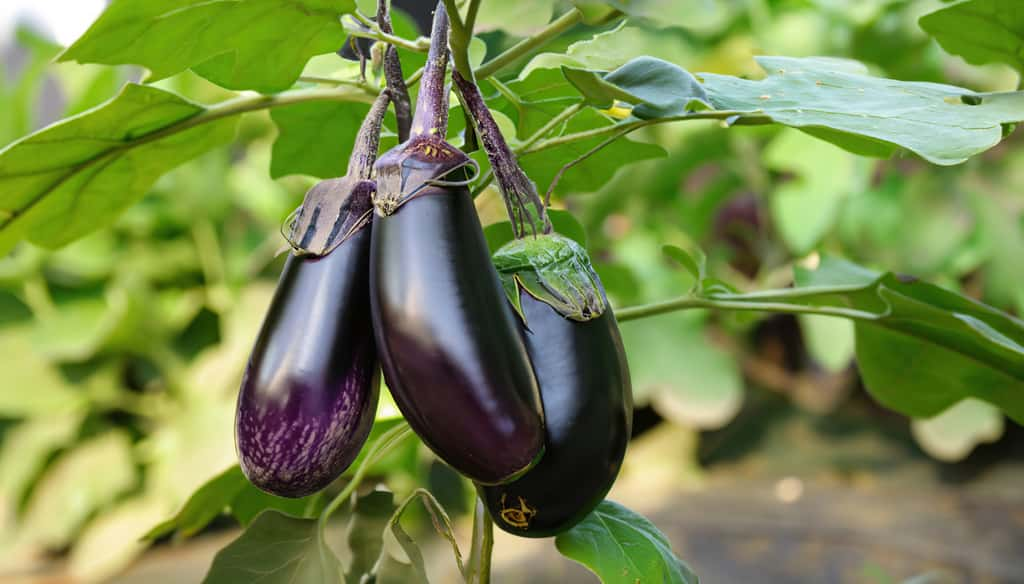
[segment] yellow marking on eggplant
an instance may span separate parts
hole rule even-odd
[[[500,500],[501,509],[500,516],[508,525],[522,529],[527,529],[538,511],[535,507],[530,506],[524,498],[520,496],[516,497],[518,501],[518,507],[509,507],[506,505],[507,501],[507,493],[503,493]]]

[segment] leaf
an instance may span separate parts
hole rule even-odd
[[[556,536],[555,543],[558,551],[567,557],[582,564],[598,575],[603,584],[634,584],[642,582],[697,584],[699,578],[675,555],[667,538],[647,519],[615,502],[604,500],[592,512],[573,528]]]
[[[537,32],[549,22],[553,13],[555,4],[554,0],[521,0],[514,2],[497,2],[492,0],[480,3],[475,29],[479,32],[483,32],[498,29],[516,36],[529,36]]]
[[[242,489],[233,499],[230,506],[231,513],[241,526],[249,526],[264,510],[271,509],[293,517],[310,518],[315,516],[323,506],[321,494],[315,494],[300,498],[289,498],[277,496],[262,491],[247,481]]]
[[[620,169],[628,164],[665,156],[665,150],[658,145],[645,143],[623,138],[609,144],[564,173],[558,185],[557,193],[584,193],[596,191],[606,184]],[[586,153],[602,142],[602,136],[589,139],[580,140],[527,153],[521,156],[519,161],[526,174],[535,182],[540,193],[545,193],[555,176],[564,165]],[[567,125],[567,133],[587,130],[609,125],[613,122],[593,110],[584,110],[575,116]]]
[[[27,504],[23,528],[29,538],[49,547],[58,548],[67,544],[84,521],[96,510],[113,501],[136,484],[135,464],[132,457],[130,440],[124,432],[113,430],[82,443],[59,457],[47,470],[36,485]]]
[[[1004,433],[1003,415],[994,406],[979,400],[968,398],[958,403],[933,418],[912,420],[912,431],[915,439],[925,452],[937,459],[947,462],[955,462],[965,459],[978,444],[996,442]]]
[[[610,5],[634,18],[649,21],[661,26],[678,27],[705,34],[710,34],[719,31],[729,23],[734,14],[746,6],[743,2],[716,0],[606,0],[606,4]]]
[[[218,552],[203,582],[207,584],[247,584],[258,581],[262,584],[332,583],[341,582],[340,565],[334,554],[322,539],[317,521],[308,519],[297,519],[272,511],[266,511],[256,518],[240,537]]]
[[[19,423],[6,431],[0,444],[0,467],[5,471],[0,476],[0,510],[7,504],[13,509],[21,500],[23,495],[53,452],[69,444],[77,436],[83,415],[78,413],[61,415],[52,414],[29,419]]]
[[[1024,75],[1024,14],[1017,0],[971,0],[950,6],[922,16],[919,20],[920,27],[934,37],[947,52],[963,57],[967,62],[976,65],[984,65],[992,63],[1006,63]]]
[[[619,323],[630,366],[635,400],[639,403],[652,402],[660,414],[678,423],[701,428],[719,428],[735,416],[743,402],[744,390],[742,380],[735,358],[729,353],[709,342],[706,335],[703,315],[673,314]]]
[[[347,38],[340,16],[355,9],[353,0],[149,0],[144,1],[119,0],[112,3],[82,37],[60,55],[59,60],[86,63],[141,65],[151,70],[150,81],[162,79],[192,67],[201,75],[223,87],[237,90],[250,89],[268,93],[285,90],[295,82],[307,61],[313,56],[338,50]]]
[[[345,581],[352,584],[361,584],[364,575],[373,573],[374,567],[381,555],[383,544],[382,535],[388,525],[396,507],[393,493],[381,490],[375,490],[356,499],[349,524],[346,531],[347,545],[353,556],[345,575]]]
[[[797,289],[744,294],[726,293],[707,294],[709,298],[737,306],[770,306],[772,311],[803,312],[802,307],[816,307],[820,312],[856,320],[856,351],[859,367],[867,388],[883,405],[915,417],[931,417],[967,397],[974,397],[996,405],[1017,422],[1024,422],[1024,323],[989,306],[930,284],[888,273],[879,275],[848,262],[825,258],[817,271],[796,270]]]
[[[9,389],[0,392],[0,415],[8,417],[21,417],[72,412],[86,404],[85,396],[66,380],[55,367],[40,357],[31,341],[31,325],[19,325],[0,328],[0,353],[5,357],[4,382]]]
[[[321,178],[339,177],[345,174],[354,139],[364,117],[369,109],[369,105],[331,101],[318,103],[306,103],[277,108],[271,111],[271,117],[278,129],[278,135],[273,144],[270,172],[273,179],[292,174],[305,174]]]
[[[165,503],[154,497],[139,496],[125,501],[102,513],[87,525],[72,547],[69,558],[69,572],[76,582],[106,582],[125,568],[149,546],[148,542],[140,540],[140,534],[165,512]]]
[[[392,515],[384,532],[383,544],[377,566],[377,583],[383,584],[427,583],[428,579],[423,556],[418,546],[401,525],[401,518],[410,504],[418,499],[422,502],[436,531],[446,539],[452,549],[460,575],[464,574],[465,570],[461,554],[454,536],[451,521],[444,509],[431,493],[419,487],[397,507]]]
[[[196,118],[212,110],[157,88],[128,84],[119,94],[103,105],[50,126],[23,138],[0,151],[0,253],[7,252],[22,236],[43,247],[59,247],[107,224],[145,193],[159,176],[182,163],[233,139],[235,119],[198,118],[210,123],[199,123]]]
[[[846,151],[794,130],[785,130],[772,140],[764,151],[764,163],[774,170],[789,172],[796,176],[791,180],[778,182],[770,200],[773,223],[785,243],[795,255],[802,256],[812,251],[818,243],[831,229],[839,216],[842,203],[847,196],[864,188],[868,178],[868,166]]]
[[[764,80],[755,81],[717,74],[699,74],[715,109],[742,111],[738,121],[761,123],[766,120],[795,127],[858,154],[887,157],[898,147],[906,148],[933,163],[943,165],[958,164],[998,143],[1002,137],[1002,124],[1020,121],[1024,116],[1024,92],[1005,93],[987,103],[983,96],[959,87],[923,82],[906,82],[869,76],[858,62],[822,57],[793,58],[785,57],[756,57],[757,62],[769,74]],[[968,105],[965,101],[976,101],[978,105]]]
[[[248,482],[239,467],[235,465],[211,479],[197,490],[192,495],[175,515],[150,529],[142,538],[149,540],[154,540],[176,532],[178,537],[187,538],[199,532],[218,516],[225,512],[237,496],[245,487]]]
[[[668,256],[674,260],[687,270],[693,277],[698,282],[704,278],[706,265],[706,258],[703,253],[698,250],[699,262],[687,251],[677,246],[671,245],[664,245],[661,250]]]
[[[600,72],[562,67],[563,74],[593,105],[603,108],[611,107],[617,100],[634,105],[631,113],[639,119],[651,119],[682,115],[695,109],[707,109],[711,107],[706,93],[703,87],[692,74],[678,66],[663,60],[647,56],[635,58],[606,75]]]

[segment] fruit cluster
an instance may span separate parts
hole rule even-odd
[[[285,231],[293,248],[252,353],[241,387],[236,420],[236,441],[242,468],[253,484],[276,495],[300,497],[323,489],[349,466],[363,446],[373,422],[379,390],[379,369],[409,425],[439,458],[476,483],[494,521],[507,532],[543,538],[573,526],[603,499],[618,473],[630,434],[632,407],[628,369],[616,321],[584,248],[552,231],[542,201],[504,141],[475,84],[454,72],[452,77],[489,158],[509,210],[517,238],[490,256],[468,187],[473,159],[446,141],[449,88],[444,80],[449,57],[447,17],[441,4],[435,13],[430,49],[410,131],[398,119],[401,143],[375,162],[383,113],[404,87],[389,86],[375,102],[361,127],[346,176],[314,185]]]

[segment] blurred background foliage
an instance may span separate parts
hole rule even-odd
[[[284,175],[298,163],[315,175],[342,168],[347,152],[309,152],[276,131],[270,113],[242,117],[237,140],[171,172],[114,223],[56,252],[24,244],[0,262],[0,354],[3,360],[0,419],[0,571],[22,572],[66,552],[72,573],[90,581],[112,575],[144,547],[136,537],[176,511],[194,490],[235,463],[232,423],[237,384],[282,263],[280,225],[315,179],[305,175]],[[614,148],[651,148],[651,158],[602,176],[594,164],[564,180],[554,203],[577,217],[610,297],[618,307],[665,299],[689,288],[688,275],[661,253],[663,243],[706,249],[712,272],[741,291],[788,286],[794,263],[814,264],[822,256],[841,256],[874,268],[913,274],[1019,315],[1024,311],[1024,151],[1019,134],[963,165],[937,168],[909,155],[889,160],[864,159],[791,129],[771,126],[724,131],[715,121],[649,127]],[[874,407],[855,378],[851,323],[827,318],[691,312],[623,323],[638,410],[637,431],[667,422],[697,433],[722,430],[766,395],[784,396],[791,409],[824,419],[851,403],[915,439],[923,451],[944,462],[962,460],[980,443],[999,440],[1006,428],[996,408],[970,399],[931,420],[912,421]],[[980,91],[1014,90],[1019,80],[1009,66],[971,66],[945,52],[918,27],[917,18],[943,5],[935,0],[768,0],[717,2],[649,2],[651,20],[614,27],[581,27],[544,49],[555,53],[608,29],[599,55],[614,54],[618,62],[650,51],[689,70],[761,77],[753,54],[842,56],[862,60],[877,74],[897,79],[948,82]],[[22,26],[3,48],[0,81],[0,143],[5,144],[52,121],[93,107],[142,74],[136,69],[52,63],[60,48],[31,26]],[[485,2],[478,22],[489,55],[545,24],[555,12],[551,1]],[[397,491],[455,480],[424,453],[412,450],[380,467]],[[190,72],[157,83],[205,104],[229,94]],[[348,141],[363,114],[359,106],[345,104],[350,113],[321,128]],[[332,55],[314,58],[306,70],[311,76],[354,66]],[[502,219],[493,190],[477,200],[485,223]],[[519,122],[519,140],[533,131],[509,103],[507,125]],[[448,502],[465,511],[470,493],[458,484]],[[271,165],[271,155],[292,149],[294,164],[277,169]],[[272,116],[312,116],[310,112],[283,107]],[[244,523],[245,503],[229,504]],[[680,454],[696,462],[697,447]],[[400,16],[399,33],[414,25]],[[381,416],[395,415],[386,401]]]

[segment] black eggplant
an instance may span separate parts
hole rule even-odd
[[[456,72],[452,74],[465,107],[470,112],[502,193],[516,238],[495,253],[494,259],[510,301],[522,319],[523,334],[542,397],[546,423],[544,459],[520,478],[498,486],[479,486],[480,494],[497,526],[514,534],[531,537],[546,537],[568,529],[585,517],[604,497],[618,474],[631,433],[632,397],[628,367],[617,324],[598,277],[582,245],[553,232],[545,208],[533,184],[519,166],[475,85]]]
[[[542,397],[546,423],[545,457],[521,478],[503,485],[480,487],[480,493],[497,525],[512,534],[531,537],[547,537],[568,529],[584,518],[605,496],[618,474],[631,432],[632,400],[629,370],[615,317],[583,248],[570,239],[554,234],[513,241],[495,253],[495,262],[509,286],[523,320],[524,335]]]
[[[386,91],[375,103],[362,126],[345,177],[323,181],[312,187],[291,223],[287,237],[295,250],[290,253],[250,358],[240,389],[236,418],[236,445],[242,470],[254,485],[279,496],[300,497],[319,491],[339,476],[354,460],[371,430],[378,397],[379,373],[370,315],[369,286],[372,198],[376,188],[370,177],[377,152],[380,124],[389,102]]]
[[[447,19],[442,4],[436,10],[431,46],[413,121],[412,138],[381,157],[377,164],[378,183],[371,248],[371,299],[375,333],[385,379],[404,417],[425,443],[446,463],[477,482],[491,484],[511,480],[534,464],[543,450],[543,418],[537,386],[516,322],[491,261],[470,193],[463,182],[456,181],[471,161],[468,156],[443,140],[447,126],[448,90],[443,81],[447,57]]]

